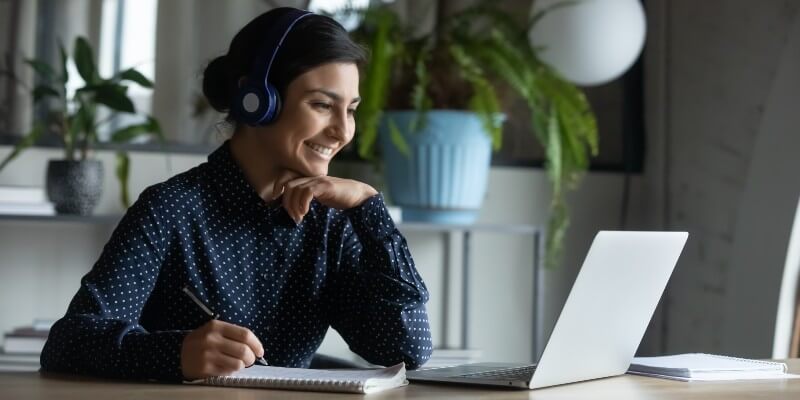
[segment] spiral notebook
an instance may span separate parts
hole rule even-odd
[[[627,373],[686,381],[742,380],[751,379],[771,379],[794,378],[795,375],[787,374],[787,367],[785,363],[748,359],[718,355],[698,353],[691,353],[657,357],[635,357]]]
[[[372,393],[407,385],[405,365],[400,363],[390,367],[375,369],[344,369],[332,370],[288,368],[255,365],[241,370],[229,376],[219,376],[187,382],[191,384],[256,388],[331,392]]]

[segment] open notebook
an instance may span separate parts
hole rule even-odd
[[[787,373],[787,367],[785,363],[747,359],[718,355],[695,353],[656,357],[635,357],[627,373],[630,373],[686,381],[738,380],[749,379],[770,379],[791,378],[796,376]]]
[[[345,369],[329,370],[275,367],[255,365],[241,370],[229,376],[220,376],[187,382],[193,384],[278,389],[334,392],[373,393],[388,389],[407,385],[405,365],[400,363],[390,367],[375,369]]]

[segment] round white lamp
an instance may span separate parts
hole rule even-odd
[[[556,70],[566,79],[576,84],[585,86],[598,85],[611,81],[625,72],[634,62],[640,53],[644,43],[646,28],[645,15],[639,0],[535,0],[531,11],[533,16],[544,10],[548,10],[534,26],[529,33],[529,38],[541,60]]]

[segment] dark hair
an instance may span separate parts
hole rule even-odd
[[[317,66],[333,62],[350,62],[362,67],[366,58],[364,49],[353,41],[346,30],[337,22],[330,17],[314,14],[300,20],[291,30],[282,44],[271,67],[269,79],[284,99],[290,82],[300,75]],[[262,50],[265,38],[279,18],[292,9],[287,7],[280,7],[261,14],[246,25],[235,35],[226,54],[213,59],[207,66],[203,75],[203,92],[212,107],[220,112],[230,112],[231,102],[237,92],[240,78],[248,76],[256,60],[257,53]],[[229,113],[227,119],[231,121],[235,121]]]

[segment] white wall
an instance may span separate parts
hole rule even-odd
[[[800,180],[797,173],[800,169],[800,116],[798,104],[800,88],[800,13],[797,7],[773,74],[768,93],[764,100],[763,113],[758,125],[758,135],[752,147],[752,155],[738,212],[730,270],[726,277],[728,289],[723,325],[725,333],[722,344],[725,350],[746,356],[763,357],[772,355],[774,334],[770,328],[775,326],[780,288],[785,267],[794,267],[785,263],[800,189]],[[750,297],[749,293],[760,293]]]
[[[669,287],[667,325],[667,352],[704,351],[758,357],[770,357],[777,298],[791,223],[800,189],[796,171],[800,170],[798,121],[800,51],[800,2],[772,0],[755,3],[742,0],[710,1],[673,0],[669,2],[649,2],[650,19],[662,25],[659,41],[663,51],[658,54],[661,76],[650,78],[663,83],[660,91],[647,99],[660,109],[655,113],[664,133],[664,177],[667,187],[663,207],[669,228],[689,230],[691,236]]]

